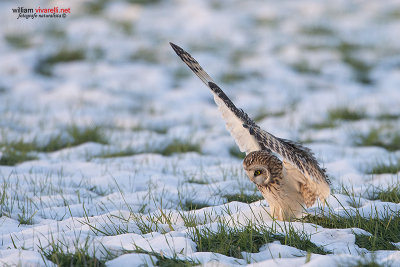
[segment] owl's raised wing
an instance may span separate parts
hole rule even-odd
[[[250,133],[248,128],[244,128],[244,125],[250,125],[257,127],[256,125],[243,110],[237,108],[233,103],[226,95],[221,88],[216,85],[211,77],[207,74],[196,60],[188,53],[178,46],[172,43],[170,44],[176,53],[189,68],[210,88],[214,98],[214,100],[218,107],[226,124],[226,127],[235,140],[236,144],[238,145],[241,152],[246,152],[246,154],[255,151],[263,149],[254,137]]]
[[[175,52],[182,60],[211,90],[218,108],[222,115],[228,130],[235,140],[241,151],[247,154],[253,151],[264,150],[270,150],[278,154],[282,157],[284,165],[291,169],[291,165],[302,174],[303,183],[311,182],[313,184],[318,184],[320,189],[320,196],[325,199],[330,194],[329,185],[329,180],[326,175],[325,170],[320,167],[311,150],[289,140],[279,138],[261,129],[242,109],[238,109],[222,90],[203,69],[200,65],[191,55],[175,44],[170,43]]]

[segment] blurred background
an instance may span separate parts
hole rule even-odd
[[[0,3],[1,12],[0,67],[0,110],[1,140],[3,144],[25,140],[43,148],[50,145],[56,136],[58,143],[54,149],[74,140],[73,130],[95,125],[104,131],[108,142],[119,150],[131,149],[142,152],[166,145],[174,140],[190,140],[200,145],[202,153],[235,155],[235,145],[224,126],[209,92],[172,51],[168,42],[174,42],[192,54],[238,106],[242,108],[265,129],[278,136],[312,144],[328,144],[341,147],[352,146],[379,146],[388,151],[400,150],[398,127],[400,112],[400,1],[379,1],[214,1],[157,0],[95,1],[4,1]],[[11,10],[20,6],[27,8],[70,8],[71,12],[66,18],[49,18],[21,19]],[[329,153],[323,157],[329,161]]]

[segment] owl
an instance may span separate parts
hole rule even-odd
[[[246,153],[243,163],[243,167],[248,177],[257,187],[269,204],[270,214],[274,219],[283,220],[288,220],[301,217],[306,207],[312,206],[318,198],[324,203],[330,193],[330,182],[327,176],[325,169],[321,168],[311,150],[295,142],[277,137],[262,129],[241,109],[237,108],[224,92],[203,69],[191,55],[175,44],[170,43],[171,47],[182,60],[209,88],[230,133],[241,151]]]

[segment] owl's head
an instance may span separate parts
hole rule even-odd
[[[270,183],[272,178],[270,165],[275,163],[277,159],[279,165],[280,161],[276,157],[271,154],[271,152],[262,150],[263,151],[255,151],[248,154],[245,158],[243,162],[243,166],[246,173],[251,181],[258,185],[265,186]]]

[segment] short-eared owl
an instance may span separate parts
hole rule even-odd
[[[250,180],[256,185],[270,205],[270,211],[272,216],[280,220],[288,220],[302,216],[305,206],[312,206],[318,197],[323,203],[330,193],[329,180],[324,170],[320,167],[311,150],[295,142],[277,137],[263,130],[242,110],[237,108],[222,90],[202,68],[192,56],[177,45],[170,43],[175,52],[202,81],[211,89],[216,103],[229,131],[242,152],[246,152],[246,156],[243,162],[243,166]]]

